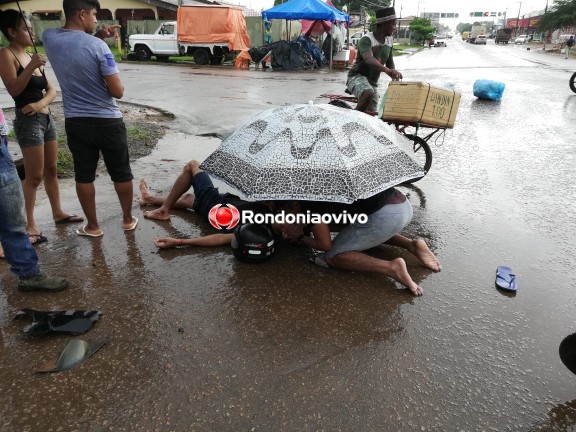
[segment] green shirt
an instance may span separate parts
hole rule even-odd
[[[377,86],[381,71],[371,69],[366,63],[363,58],[363,54],[368,51],[371,50],[375,59],[384,65],[392,58],[392,46],[391,38],[386,38],[385,42],[381,45],[374,37],[372,32],[368,33],[360,39],[357,46],[358,52],[355,62],[348,74],[349,77],[355,75],[362,75],[366,77],[371,85]]]

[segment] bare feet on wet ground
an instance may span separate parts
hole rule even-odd
[[[425,267],[435,272],[441,272],[441,266],[438,260],[434,254],[429,248],[426,243],[423,239],[416,239],[412,241],[412,245],[409,251],[416,256],[423,265]]]
[[[144,179],[141,178],[139,186],[140,194],[139,203],[141,206],[148,205],[158,205],[156,198],[151,194],[147,184]],[[144,218],[165,221],[169,220],[170,216],[169,212],[160,207],[156,209],[144,212]]]
[[[397,258],[389,262],[389,271],[388,275],[398,282],[405,286],[410,290],[413,295],[418,296],[422,296],[423,292],[422,288],[415,283],[409,275],[405,261],[401,258]]]

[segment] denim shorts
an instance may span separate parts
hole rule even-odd
[[[55,125],[51,114],[37,113],[31,116],[22,113],[22,110],[16,108],[15,113],[15,118],[13,124],[16,138],[20,147],[32,147],[44,145],[47,142],[56,141],[57,137]]]
[[[368,221],[365,225],[358,222],[346,226],[334,239],[331,250],[325,254],[323,254],[323,258],[332,258],[341,253],[352,251],[362,251],[370,249],[382,244],[397,234],[411,221],[413,213],[412,206],[407,198],[404,202],[397,204],[388,204],[372,214],[368,215]]]
[[[193,207],[194,211],[207,219],[210,211],[216,204],[224,204],[231,200],[238,199],[237,196],[227,193],[221,194],[218,189],[214,185],[208,173],[203,171],[196,174],[193,178],[193,188],[195,197]]]
[[[374,94],[370,103],[367,109],[370,111],[378,111],[378,103],[379,97],[378,92],[376,87],[371,84],[365,76],[361,75],[354,75],[349,77],[347,81],[347,88],[354,97],[356,97],[358,100],[366,90],[373,90]]]
[[[105,118],[77,117],[65,119],[65,126],[68,142],[68,146],[73,156],[76,183],[92,183],[95,179],[97,165],[101,152],[103,157],[107,170],[113,182],[125,182],[133,180],[129,159],[126,128],[122,118]]]

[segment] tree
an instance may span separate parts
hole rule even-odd
[[[470,32],[472,28],[473,24],[467,23],[459,23],[456,28],[459,33],[468,32]]]
[[[431,21],[427,18],[414,18],[411,22],[409,26],[411,32],[414,37],[417,41],[421,41],[428,40],[432,39],[436,28],[431,25]]]
[[[551,8],[552,10],[546,13],[539,22],[539,29],[543,31],[552,31],[558,29],[568,28],[576,26],[576,0],[555,0],[555,1]]]

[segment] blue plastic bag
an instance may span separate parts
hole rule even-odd
[[[473,86],[473,95],[481,99],[496,101],[500,101],[502,97],[505,88],[505,84],[500,82],[490,80],[480,79],[481,80],[476,80]]]

